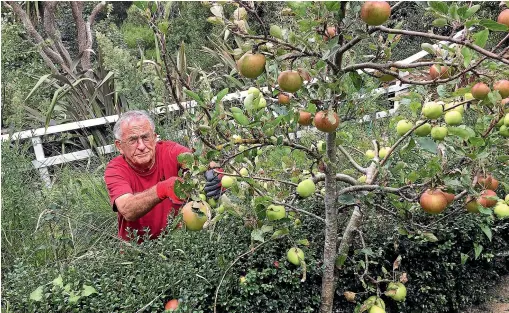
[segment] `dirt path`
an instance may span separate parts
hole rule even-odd
[[[490,292],[492,300],[471,309],[472,310],[465,311],[465,313],[509,313],[509,276],[505,276],[495,288]]]

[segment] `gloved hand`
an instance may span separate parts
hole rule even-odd
[[[217,200],[220,196],[222,190],[221,179],[223,176],[223,174],[219,174],[214,171],[214,170],[218,171],[223,172],[223,169],[219,168],[213,168],[215,169],[210,169],[205,172],[205,177],[207,182],[206,182],[204,190],[207,198],[213,198]]]
[[[156,192],[158,197],[162,200],[168,198],[170,198],[172,202],[178,204],[182,204],[185,199],[181,199],[177,197],[174,190],[174,186],[176,181],[178,180],[182,182],[182,178],[178,177],[170,177],[169,179],[159,182],[156,186]]]

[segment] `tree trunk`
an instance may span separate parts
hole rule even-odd
[[[336,144],[335,146],[336,133],[332,132],[327,134],[326,142],[328,162],[326,162],[325,177],[325,218],[326,216],[324,252],[323,260],[324,264],[324,269],[322,279],[321,304],[320,313],[328,313],[332,312],[335,289],[335,282],[334,275],[337,246],[338,222],[338,210],[336,205],[337,185],[335,177],[336,167],[335,169],[336,159]]]

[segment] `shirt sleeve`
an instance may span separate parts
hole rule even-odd
[[[108,165],[105,171],[105,176],[104,176],[110,200],[110,204],[112,207],[113,211],[117,211],[115,200],[119,197],[125,194],[133,193],[131,186],[130,186],[128,177],[125,172],[116,166]]]

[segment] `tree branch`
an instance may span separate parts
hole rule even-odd
[[[359,165],[345,149],[340,145],[339,144],[338,148],[341,152],[356,169],[360,172],[364,174],[366,173],[367,169]]]

